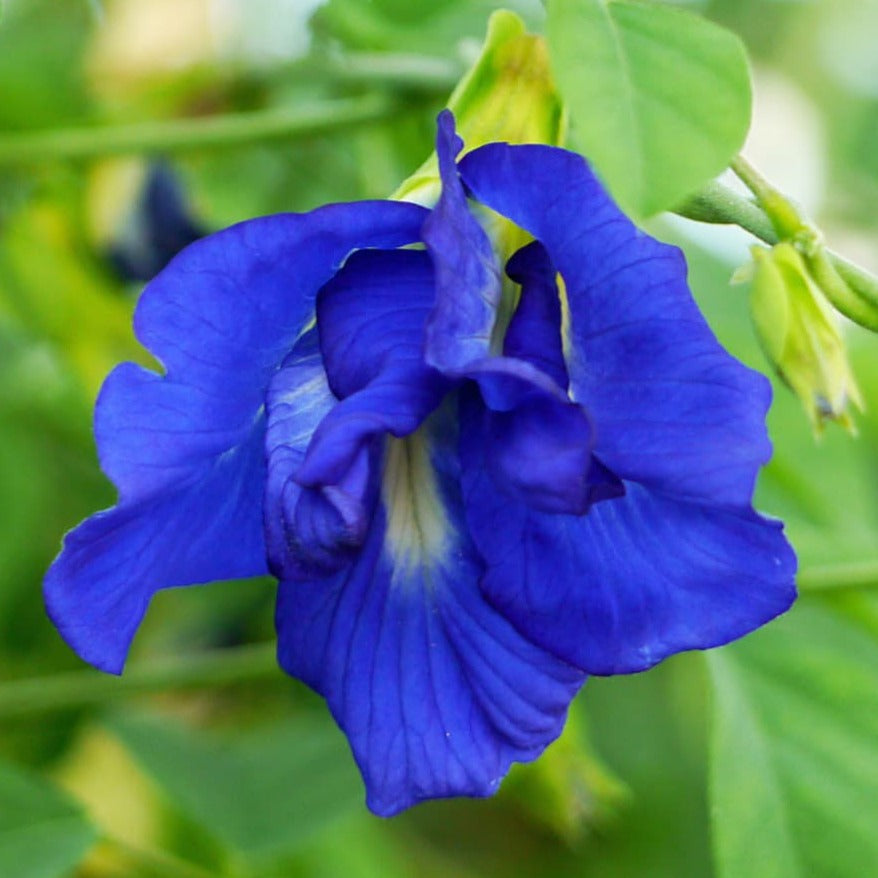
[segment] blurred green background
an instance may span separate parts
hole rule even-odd
[[[867,876],[878,865],[878,340],[852,327],[845,332],[866,404],[857,439],[832,426],[818,443],[791,393],[778,386],[769,425],[777,453],[759,483],[759,506],[784,518],[800,556],[803,597],[788,617],[732,648],[677,657],[645,675],[590,681],[574,706],[568,730],[536,765],[516,767],[495,800],[428,803],[388,822],[368,815],[347,746],[318,699],[275,669],[271,647],[274,588],[270,581],[226,583],[159,594],[136,641],[126,678],[104,680],[69,652],[44,616],[39,585],[66,529],[115,498],[97,466],[90,414],[102,377],[120,359],[150,360],[133,339],[129,319],[142,282],[172,245],[156,232],[171,225],[184,237],[261,214],[388,194],[432,151],[433,120],[458,77],[475,56],[493,7],[514,8],[539,30],[541,4],[484,0],[94,0],[6,0],[0,20],[0,876],[422,876],[693,876]],[[742,36],[753,58],[757,110],[748,157],[818,219],[834,249],[878,271],[878,0],[682,2]],[[746,235],[660,218],[651,230],[686,248],[693,288],[719,338],[742,360],[766,370],[749,324],[746,288],[728,286],[731,273],[746,257]]]

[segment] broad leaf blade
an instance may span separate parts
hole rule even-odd
[[[736,645],[710,655],[715,704],[711,770],[715,852],[719,878],[743,878],[755,875],[783,878],[833,878],[871,874],[878,859],[878,746],[878,643],[861,629],[817,603],[800,605],[788,616]]]
[[[41,778],[8,763],[0,763],[0,875],[18,878],[57,878],[68,873],[82,859],[97,837],[97,833],[77,804],[61,791]]]
[[[289,856],[307,841],[361,804],[364,793],[343,738],[330,720],[304,719],[283,723],[256,731],[239,732],[229,742],[209,733],[184,727],[166,718],[121,715],[110,721],[110,726],[147,774],[154,779],[181,813],[198,824],[227,849],[253,866]]]
[[[742,146],[749,126],[751,103],[749,74],[745,49],[736,35],[693,14],[659,4],[619,0],[549,0],[547,31],[554,74],[571,111],[573,144],[592,162],[617,200],[630,213],[642,217],[673,207],[727,167],[731,158]]]

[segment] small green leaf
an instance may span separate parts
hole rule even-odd
[[[573,143],[591,161],[621,205],[635,216],[646,216],[674,207],[724,169],[746,139],[751,109],[750,79],[745,49],[736,35],[693,14],[663,5],[632,0],[549,0],[547,32],[554,73],[571,113]]]
[[[288,856],[312,837],[362,804],[363,791],[342,735],[329,720],[299,719],[255,731],[239,731],[228,741],[210,733],[188,729],[167,718],[123,715],[110,720],[110,727],[183,815],[194,821],[230,851],[251,865],[264,864]]]
[[[43,779],[7,763],[0,763],[0,875],[18,878],[54,878],[65,875],[82,859],[97,837],[97,833],[77,804],[66,795]]]
[[[800,605],[788,616],[736,645],[711,653],[709,661],[714,690],[711,784],[714,825],[714,847],[719,878],[833,878],[871,874],[878,859],[878,747],[878,643],[857,625],[816,603]]]

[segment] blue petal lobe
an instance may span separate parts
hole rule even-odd
[[[485,459],[484,425],[471,405],[462,428],[463,485],[469,530],[486,566],[481,588],[493,605],[529,639],[590,674],[610,674],[640,671],[681,650],[710,648],[744,635],[787,609],[794,599],[795,556],[784,538],[780,523],[764,519],[749,509],[735,510],[678,500],[633,483],[625,483],[625,496],[595,504],[585,516],[545,514],[493,490],[490,467]]]
[[[531,232],[543,245],[565,281],[570,320],[568,366],[574,398],[587,409],[597,426],[596,453],[612,472],[684,499],[736,505],[749,503],[758,467],[771,456],[763,419],[770,401],[770,387],[765,378],[741,365],[722,349],[700,314],[686,284],[686,264],[680,252],[640,232],[613,203],[581,157],[553,146],[490,144],[468,154],[460,161],[461,178],[477,199]]]
[[[535,509],[555,513],[585,514],[594,502],[622,495],[623,483],[592,457],[592,428],[581,408],[573,403],[561,404],[549,397],[536,397],[508,412],[483,411],[484,423],[483,439],[486,465],[496,488]]]
[[[500,277],[490,240],[470,211],[454,160],[463,145],[454,130],[454,117],[446,109],[438,118],[436,149],[443,192],[424,225],[422,236],[435,266],[435,308],[426,326],[425,361],[450,376],[459,376],[468,363],[487,355],[501,292]]]
[[[320,422],[338,401],[329,388],[315,329],[311,329],[301,338],[272,379],[267,396],[268,425],[265,440],[267,467],[264,508],[266,544],[270,568],[276,576],[290,578],[326,573],[346,563],[362,541],[369,512],[370,473],[368,457],[356,461],[342,484],[326,490],[302,488],[292,477],[300,469],[313,434]]]
[[[426,212],[415,206],[382,201],[327,206],[308,215],[280,215],[250,221],[204,238],[181,252],[144,290],[135,314],[135,333],[166,367],[162,376],[126,363],[107,378],[96,407],[95,430],[102,467],[118,489],[120,505],[89,520],[69,535],[45,582],[45,599],[53,619],[74,650],[94,664],[112,670],[120,669],[134,632],[153,593],[159,588],[266,572],[262,517],[265,418],[262,406],[270,378],[293,345],[313,311],[316,293],[355,247],[398,246],[416,240]]]
[[[122,505],[94,515],[66,536],[62,552],[46,574],[44,589],[47,612],[65,639],[84,660],[107,672],[121,673],[131,641],[154,592],[162,588],[249,576],[265,571],[260,508],[266,468],[260,444],[250,442],[215,463],[211,469],[182,484],[177,490],[167,490],[138,503]]]
[[[296,479],[304,486],[337,484],[365,443],[386,432],[398,437],[413,432],[438,404],[453,384],[423,360],[425,323],[434,300],[434,274],[429,256],[422,251],[370,251],[355,254],[336,278],[321,291],[318,304],[318,328],[329,384],[342,399],[319,424]]]
[[[597,498],[594,491],[595,473],[599,473],[599,482],[603,485],[605,470],[596,471],[592,468],[594,436],[592,426],[583,407],[569,400],[566,395],[548,375],[527,361],[503,356],[486,358],[469,365],[465,374],[477,384],[485,406],[481,411],[484,422],[483,438],[491,472],[497,488],[548,512],[584,513]]]
[[[317,290],[330,279],[354,247],[398,246],[416,240],[426,211],[416,206],[383,201],[328,205],[309,214],[287,214],[251,220],[204,238],[184,250],[144,289],[135,314],[136,335],[164,365],[167,373],[147,388],[125,375],[124,381],[109,379],[97,406],[95,430],[102,467],[118,489],[121,500],[148,495],[178,482],[181,474],[193,465],[204,464],[248,435],[263,405],[268,381],[290,350],[313,313]]]
[[[545,372],[564,391],[568,389],[569,379],[562,349],[560,296],[555,279],[556,272],[544,247],[536,241],[518,250],[507,263],[506,272],[510,279],[521,285],[521,296],[504,338],[503,351],[505,356],[526,361]]]
[[[320,291],[317,302],[317,316],[320,345],[330,386],[337,397],[342,399],[362,389],[389,371],[409,371],[416,382],[419,375],[433,372],[423,361],[424,328],[434,304],[435,296],[433,267],[427,252],[412,250],[364,250],[351,255],[341,270]]]
[[[593,502],[624,493],[621,481],[592,457],[593,429],[584,409],[567,398],[568,377],[562,350],[560,303],[554,269],[543,246],[535,241],[516,252],[507,265],[507,275],[522,286],[520,299],[504,338],[504,356],[486,359],[470,365],[469,374],[479,385],[489,409],[483,411],[485,459],[497,488],[542,511],[583,514]]]
[[[428,255],[422,251],[369,251],[354,253],[337,276],[319,292],[317,311],[321,358],[314,351],[290,358],[272,379],[268,400],[269,432],[267,439],[270,473],[266,504],[266,522],[272,571],[286,579],[323,575],[348,563],[364,539],[375,498],[374,461],[385,433],[400,437],[413,432],[439,403],[450,387],[449,381],[422,361],[424,324],[433,302],[433,271]]]
[[[456,460],[445,445],[429,450],[422,431],[406,440],[392,440],[382,496],[361,552],[350,567],[327,579],[281,583],[277,613],[280,665],[324,695],[338,723],[346,733],[365,780],[368,806],[379,815],[391,815],[424,799],[458,795],[485,796],[493,793],[512,762],[533,759],[561,732],[568,704],[584,680],[583,675],[526,640],[484,600],[477,586],[482,567],[463,526]]]

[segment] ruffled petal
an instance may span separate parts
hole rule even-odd
[[[586,516],[547,515],[494,490],[486,454],[484,426],[472,404],[463,417],[461,445],[464,496],[469,530],[486,567],[481,587],[490,601],[524,636],[591,675],[642,671],[678,651],[714,647],[746,634],[787,609],[794,599],[795,557],[783,535],[781,524],[747,510],[733,510],[674,499],[634,483],[626,483],[626,496],[593,506]]]
[[[370,251],[357,254],[320,294],[318,328],[330,387],[335,382],[343,398],[320,423],[295,478],[303,486],[337,485],[349,470],[365,443],[386,433],[399,437],[412,433],[437,406],[453,383],[423,361],[424,323],[433,300],[433,270],[427,253],[409,250],[392,252]]]
[[[46,578],[45,597],[51,616],[73,649],[89,661],[108,670],[120,670],[131,638],[153,593],[159,588],[267,572],[262,528],[262,499],[265,477],[263,403],[269,380],[313,313],[315,295],[354,247],[402,245],[417,239],[425,210],[388,201],[329,206],[305,215],[282,215],[250,221],[202,239],[183,251],[145,288],[134,317],[137,336],[166,367],[164,376],[126,363],[108,377],[97,403],[95,430],[102,467],[118,489],[120,505],[87,521],[71,534]]]
[[[426,362],[449,376],[459,376],[467,364],[488,354],[501,292],[500,274],[490,240],[471,212],[454,161],[463,144],[455,132],[453,115],[447,110],[439,114],[436,147],[443,192],[423,227],[423,239],[432,258],[435,269],[435,308],[427,324],[424,355]]]
[[[66,536],[63,550],[46,575],[44,589],[47,612],[66,641],[84,660],[107,672],[121,673],[131,641],[154,593],[162,588],[249,576],[265,570],[260,510],[265,467],[261,443],[248,443],[176,490],[167,490],[135,504],[122,505],[94,515]]]
[[[460,162],[461,177],[477,199],[532,233],[545,247],[564,280],[570,316],[568,366],[574,398],[588,410],[597,427],[596,455],[618,476],[643,483],[683,499],[733,505],[749,504],[758,467],[768,460],[771,451],[763,420],[771,398],[767,379],[741,365],[722,349],[703,319],[687,287],[685,261],[677,249],[658,242],[638,230],[612,202],[580,156],[548,146],[489,144],[466,155]]]
[[[485,796],[493,793],[512,762],[532,760],[560,733],[568,704],[584,680],[583,675],[526,640],[483,599],[477,584],[482,569],[462,522],[456,462],[446,446],[429,451],[423,430],[403,441],[393,440],[388,451],[382,498],[360,555],[351,566],[330,579],[281,583],[277,614],[280,665],[324,695],[338,723],[346,733],[365,780],[368,806],[379,815],[391,815],[423,799],[460,795]]]
[[[561,310],[554,270],[543,247],[536,241],[519,250],[506,266],[509,277],[521,285],[520,299],[504,338],[504,356],[483,359],[468,365],[466,375],[477,383],[487,407],[482,410],[485,457],[496,488],[542,511],[584,514],[593,502],[624,493],[621,482],[593,458],[594,431],[584,408],[567,398],[568,378],[561,345]]]
[[[581,407],[573,403],[560,403],[549,396],[535,396],[510,411],[491,411],[474,399],[472,405],[480,409],[483,422],[481,433],[487,470],[491,476],[494,489],[533,508],[552,513],[584,514],[596,502],[624,494],[622,482],[592,455],[593,431]]]
[[[404,436],[414,431],[436,407],[450,387],[449,381],[422,361],[424,324],[433,302],[433,272],[429,257],[422,251],[369,251],[354,254],[335,278],[319,292],[317,311],[322,364],[314,353],[292,357],[273,378],[269,395],[269,430],[267,447],[270,463],[266,516],[272,570],[282,579],[320,576],[347,564],[365,537],[375,498],[374,458],[379,454],[384,435]]]
[[[422,250],[373,250],[353,253],[343,267],[320,291],[317,302],[317,322],[321,349],[330,386],[337,397],[342,399],[364,388],[385,373],[410,373],[415,383],[421,375],[434,371],[423,362],[424,328],[435,301],[434,273],[430,257]]]
[[[544,247],[539,242],[534,241],[516,252],[507,263],[506,274],[522,288],[520,298],[503,340],[504,356],[528,362],[545,373],[564,391],[568,390],[569,380],[562,345],[560,296],[556,281],[556,272]]]
[[[96,407],[95,431],[102,467],[117,487],[121,502],[146,496],[176,484],[193,467],[205,465],[252,434],[270,378],[313,315],[316,295],[354,248],[402,245],[416,240],[426,211],[416,206],[384,201],[330,205],[308,214],[277,215],[242,223],[200,240],[179,254],[144,290],[135,313],[135,329],[139,339],[165,365],[164,377],[125,365],[121,375],[111,374]]]
[[[292,477],[300,468],[315,430],[321,421],[338,402],[329,387],[315,329],[310,329],[299,341],[271,381],[267,396],[268,423],[265,445],[268,464],[264,506],[266,545],[271,572],[280,578],[293,578],[326,573],[346,563],[362,541],[368,523],[367,496],[369,485],[368,459],[354,466],[343,488],[338,488],[328,497],[320,490],[303,489]]]

